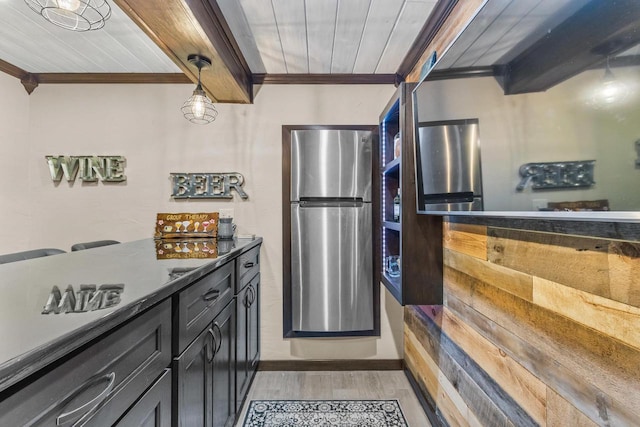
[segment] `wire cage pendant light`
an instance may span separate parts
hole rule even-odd
[[[106,0],[25,0],[26,4],[45,19],[54,24],[65,29],[81,32],[100,29],[111,16],[111,8]]]
[[[207,96],[201,85],[201,69],[211,65],[210,59],[199,55],[192,54],[188,56],[188,60],[198,68],[198,80],[197,85],[192,95],[182,106],[181,111],[186,119],[193,123],[200,124],[207,124],[213,122],[216,118],[218,113],[212,101]]]
[[[607,56],[604,76],[602,76],[598,83],[591,91],[591,97],[588,101],[588,103],[592,108],[605,110],[612,108],[624,103],[629,94],[629,90],[623,81],[622,81],[615,76],[611,70],[609,62],[609,56]]]

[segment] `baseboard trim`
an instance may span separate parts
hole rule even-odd
[[[405,367],[404,372],[421,406],[430,422],[432,427],[449,427],[447,422],[437,414],[435,403],[430,395],[425,395],[411,371]]]
[[[400,370],[404,369],[403,359],[386,359],[382,360],[376,359],[365,359],[363,360],[260,360],[258,368],[259,371],[351,371],[374,370]]]

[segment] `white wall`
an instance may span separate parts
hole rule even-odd
[[[102,239],[126,241],[152,237],[156,212],[205,212],[232,207],[239,234],[256,234],[265,238],[262,253],[262,357],[267,360],[302,358],[314,359],[367,358],[394,359],[402,355],[402,308],[382,291],[382,338],[282,340],[282,256],[281,165],[282,125],[311,124],[376,124],[380,113],[394,92],[394,87],[378,85],[341,86],[263,86],[252,105],[217,105],[219,116],[213,124],[203,126],[191,124],[182,117],[179,109],[192,90],[191,85],[42,85],[29,97],[17,80],[0,74],[0,111],[3,125],[0,131],[2,158],[0,198],[1,202],[0,254],[41,247],[56,247],[68,250],[72,243]],[[121,155],[126,157],[126,183],[112,184],[52,183],[45,155]],[[176,201],[171,199],[170,172],[241,172],[246,178],[245,190],[250,200],[214,201]]]

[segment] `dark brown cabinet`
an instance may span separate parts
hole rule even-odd
[[[236,298],[237,314],[236,353],[236,410],[239,411],[250,385],[257,368],[260,354],[259,345],[259,307],[260,275],[256,274],[250,282],[242,288]]]
[[[140,398],[113,427],[129,427],[133,426],[146,427],[171,427],[171,369],[166,369],[164,374],[156,381],[152,387],[143,394]]]
[[[175,424],[182,427],[201,425],[207,427],[225,427],[233,425],[236,416],[239,412],[258,365],[259,357],[259,285],[260,246],[256,246],[241,254],[234,260],[216,269],[181,292],[173,299],[177,305],[176,314],[178,320],[177,333],[188,337],[174,336],[174,343],[188,344],[183,352],[178,346],[174,365],[174,380],[177,388]],[[191,343],[194,323],[201,325],[201,331]]]
[[[411,93],[416,84],[401,83],[396,92],[385,108],[380,117],[380,171],[381,177],[380,192],[382,209],[379,227],[378,246],[376,264],[380,280],[394,297],[403,305],[442,304],[442,216],[417,215],[415,172],[413,115]],[[399,193],[399,200],[399,216],[394,215],[394,200]]]
[[[231,426],[235,419],[234,372],[234,327],[233,322],[235,305],[231,303],[226,306],[175,361],[175,371],[177,386],[177,404],[176,425],[183,427],[193,426],[216,427]]]
[[[171,360],[170,348],[171,326],[170,306],[169,301],[164,301],[113,332],[104,338],[45,374],[0,402],[0,426],[12,426],[35,425],[39,426],[60,425],[71,425],[112,426],[165,371]]]

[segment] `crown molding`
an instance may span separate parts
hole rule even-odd
[[[266,84],[388,84],[397,85],[403,81],[401,77],[395,74],[253,74],[253,83],[257,85]]]

